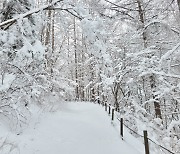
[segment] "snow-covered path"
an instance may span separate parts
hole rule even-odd
[[[45,115],[40,117],[40,122],[24,131],[22,134],[17,136],[16,139],[18,143],[20,154],[142,154],[127,141],[122,141],[119,135],[118,131],[111,122],[111,119],[101,106],[96,105],[92,103],[66,103],[61,107],[60,111],[49,113]]]

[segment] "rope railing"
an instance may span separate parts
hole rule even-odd
[[[116,116],[116,118],[120,123],[120,133],[123,140],[123,126],[124,126],[132,132],[138,136],[144,138],[145,150],[145,154],[149,154],[149,146],[148,141],[149,141],[162,149],[170,153],[171,154],[175,154],[175,152],[173,152],[167,148],[157,143],[147,136],[147,131],[144,131],[144,135],[142,135],[137,132],[131,128],[126,124],[123,122],[123,118],[117,118]],[[102,106],[105,106],[105,111],[108,111],[109,116],[111,113],[112,115],[112,122],[114,119],[114,111],[118,112],[118,113],[120,112],[116,111],[116,108],[112,106],[110,105],[112,104],[102,103]]]
[[[123,124],[124,126],[135,134],[140,137],[144,137],[145,136],[141,135],[129,127],[124,123]],[[118,121],[122,121],[118,118],[117,119]]]
[[[152,140],[152,139],[149,138],[147,139],[161,148],[167,151],[172,154],[176,154],[165,147],[159,144]]]
[[[160,147],[165,150],[172,154],[176,154],[165,147],[157,143],[150,138],[148,138],[148,140]],[[123,122],[123,125],[135,134],[139,136],[140,137],[144,137],[144,136],[139,134],[135,131],[129,127],[125,124]],[[118,117],[117,119],[119,120]]]

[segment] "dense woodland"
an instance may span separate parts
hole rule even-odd
[[[11,121],[8,123],[17,129],[22,128],[31,114],[29,109],[32,103],[43,107],[64,101],[80,101],[105,102],[111,104],[118,109],[123,117],[125,117],[128,126],[137,131],[144,129],[138,123],[143,122],[152,136],[161,144],[174,151],[180,154],[180,0],[54,0],[1,0],[0,9],[0,112],[1,119]]]

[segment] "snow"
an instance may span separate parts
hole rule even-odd
[[[50,112],[40,109],[34,106],[33,109],[31,106],[32,114],[32,118],[29,123],[29,126],[21,133],[16,134],[11,132],[4,128],[2,124],[0,124],[0,132],[1,130],[0,139],[0,144],[5,144],[5,146],[1,149],[0,153],[5,154],[9,151],[10,154],[76,154],[138,154],[144,153],[143,144],[131,135],[125,130],[125,137],[123,141],[119,134],[119,124],[117,124],[117,121],[111,123],[111,119],[101,106],[90,103],[75,103],[63,103],[59,106],[56,105]]]
[[[8,89],[10,88],[8,87],[10,87],[12,82],[14,81],[16,76],[13,74],[11,74],[5,73],[3,78],[2,74],[0,77],[0,82],[1,80],[0,85],[0,92],[5,91]]]
[[[33,52],[38,60],[43,60],[45,53],[45,49],[42,45],[40,41],[36,41],[33,47],[34,48]]]

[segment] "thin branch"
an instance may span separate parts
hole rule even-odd
[[[108,1],[110,0],[104,0],[107,2],[115,6],[117,7],[115,8],[120,8],[130,11],[139,11],[134,9],[124,7],[116,4],[112,2]]]
[[[71,11],[69,10],[73,10],[74,12],[73,8],[67,8],[65,9],[57,7],[49,7],[45,9],[48,10],[58,10],[65,11],[69,13],[75,17],[81,20],[83,19],[83,18],[75,14]]]

